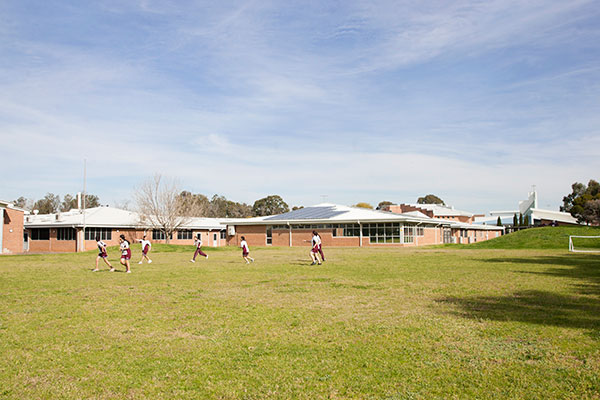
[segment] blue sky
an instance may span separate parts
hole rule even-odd
[[[0,2],[0,157],[4,164],[0,179],[0,199],[11,200],[21,196],[37,199],[49,192],[64,195],[82,190],[83,160],[87,160],[87,189],[109,205],[130,200],[136,186],[155,173],[179,179],[183,189],[208,195],[217,194],[248,203],[270,194],[279,194],[291,205],[310,205],[325,201],[348,205],[363,201],[415,202],[418,197],[432,192],[457,208],[477,212],[514,208],[536,184],[541,206],[556,210],[573,182],[600,178],[600,8],[594,1],[305,1],[228,1],[102,0],[91,2],[21,0]]]

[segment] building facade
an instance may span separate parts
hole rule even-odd
[[[119,244],[119,237],[122,233],[129,242],[134,243],[145,235],[153,243],[166,243],[167,239],[164,233],[159,230],[150,228],[137,213],[109,207],[98,207],[84,210],[72,210],[68,212],[56,214],[32,215],[25,216],[25,241],[28,252],[74,252],[92,250],[96,248],[96,236],[111,246]],[[204,246],[217,247],[226,244],[225,227],[217,219],[207,218],[188,218],[182,226],[175,231],[169,239],[170,244],[193,244],[193,238],[200,233]]]
[[[2,226],[0,230],[0,254],[12,254],[24,252],[24,238],[23,234],[24,220],[24,210],[14,207],[10,202],[0,201],[0,221],[2,221]]]
[[[323,204],[274,216],[232,220],[227,221],[227,244],[238,246],[243,235],[251,246],[309,246],[313,230],[318,231],[324,246],[333,246],[407,247],[448,243],[472,243],[498,237],[503,233],[503,227],[473,225],[456,221],[431,218],[422,214],[400,214],[328,204]]]

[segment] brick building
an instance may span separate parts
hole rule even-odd
[[[24,217],[24,210],[13,206],[10,202],[0,201],[0,221],[2,221],[2,227],[0,230],[0,254],[9,254],[20,253],[24,251],[24,239],[23,235]]]
[[[25,217],[25,241],[26,251],[33,252],[73,252],[91,250],[96,248],[95,236],[99,237],[110,246],[119,244],[119,236],[123,233],[132,244],[142,238],[145,233],[152,243],[165,243],[166,239],[163,232],[149,228],[143,221],[137,213],[110,207],[97,207],[84,210],[75,209],[64,213],[37,215],[29,215]],[[216,219],[210,218],[191,218],[182,227],[177,230],[169,240],[170,244],[192,244],[194,235],[201,234],[202,240],[205,246],[218,247],[226,244],[225,226]],[[23,227],[21,233],[23,239]]]
[[[400,214],[331,204],[323,204],[273,216],[223,221],[227,226],[227,245],[238,245],[244,235],[249,245],[260,246],[268,245],[281,246],[309,246],[313,230],[318,231],[325,246],[398,246],[402,247],[449,243],[470,243],[486,240],[500,236],[503,232],[503,227],[470,224],[448,219],[433,218],[419,212],[412,212]]]

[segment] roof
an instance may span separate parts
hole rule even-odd
[[[410,206],[423,209],[430,211],[432,211],[435,216],[462,216],[471,217],[475,214],[465,211],[457,210],[452,207],[436,204],[406,204]]]
[[[62,213],[51,214],[29,215],[25,217],[24,228],[53,227],[83,227],[85,222],[85,227],[128,228],[147,228],[148,224],[144,224],[138,213],[111,207],[97,207],[84,210],[74,209],[70,211]],[[208,218],[191,218],[188,222],[181,227],[185,229],[225,229],[224,225],[220,223],[218,219]]]
[[[534,219],[540,219],[549,220],[566,223],[574,224],[578,224],[578,220],[571,215],[571,214],[564,212],[531,208],[530,210],[532,215]]]
[[[242,219],[228,219],[226,224],[233,225],[277,225],[281,224],[332,223],[369,223],[402,222],[467,229],[503,229],[500,227],[489,227],[475,226],[468,224],[455,221],[432,218],[426,216],[419,212],[414,212],[399,214],[369,209],[332,204],[325,203],[300,209],[277,215]]]

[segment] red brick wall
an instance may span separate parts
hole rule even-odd
[[[2,254],[19,253],[23,252],[23,237],[24,213],[23,211],[6,208],[4,211],[4,220],[2,225],[3,233]]]
[[[76,252],[76,241],[74,240],[67,241],[63,240],[57,240],[57,228],[50,228],[50,240],[33,240],[29,236],[29,252]]]
[[[249,246],[266,246],[266,225],[257,225],[253,226],[245,225],[239,225],[234,228],[236,228],[236,234],[232,236],[228,236],[227,241],[227,245],[232,246],[239,246],[241,240],[241,236],[245,236],[247,242]]]

